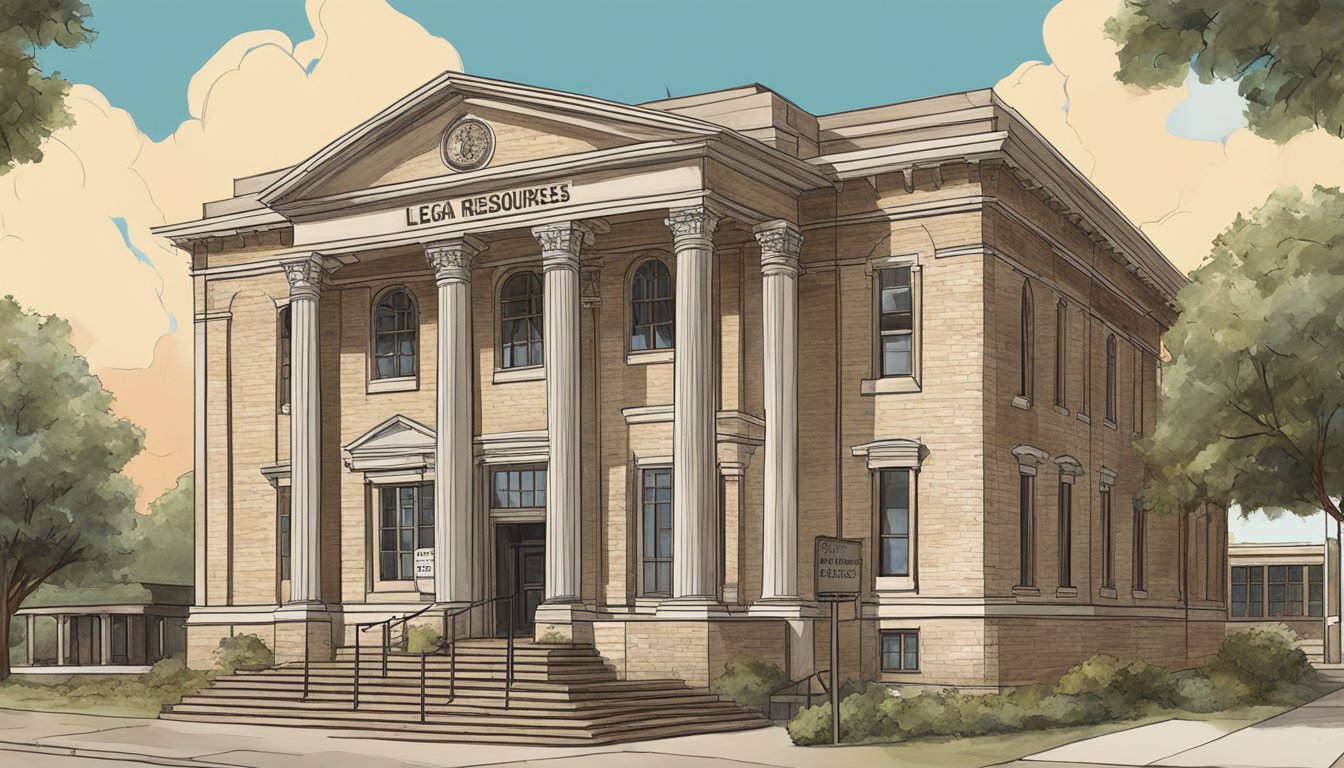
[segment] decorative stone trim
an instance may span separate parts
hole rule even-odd
[[[929,451],[918,439],[897,438],[886,438],[852,447],[851,452],[856,457],[866,458],[868,469],[906,468],[918,470]]]

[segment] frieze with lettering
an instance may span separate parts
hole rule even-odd
[[[521,211],[564,204],[570,201],[572,185],[570,181],[566,181],[476,195],[405,207],[405,221],[408,228],[460,219],[467,219],[494,214]]]

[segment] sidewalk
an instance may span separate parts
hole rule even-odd
[[[1049,768],[1053,766],[1169,766],[1173,768],[1197,768],[1203,766],[1218,766],[1222,768],[1327,768],[1344,764],[1344,688],[1288,712],[1247,727],[1236,729],[1217,721],[1168,721],[1140,727],[1078,742],[1037,754],[1011,764],[1023,768]],[[1328,679],[1344,683],[1344,677],[1334,671],[1325,673]]]
[[[227,725],[0,709],[0,766],[38,766],[151,765],[207,768],[399,768],[407,766],[519,768],[543,764],[549,768],[668,768],[684,766],[695,768],[824,768],[835,765],[834,751],[794,747],[783,729],[776,727],[738,733],[702,735],[602,747],[537,747],[414,742],[364,738],[350,731]],[[891,764],[882,747],[846,747],[845,764],[859,766]]]

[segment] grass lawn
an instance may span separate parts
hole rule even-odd
[[[171,662],[162,662],[149,672],[137,675],[15,675],[0,685],[0,708],[48,711],[65,711],[114,716],[155,717],[165,705],[176,703],[186,694],[196,691],[208,684],[210,677],[209,673],[191,670]]]

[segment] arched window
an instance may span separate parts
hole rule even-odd
[[[664,263],[656,259],[649,259],[639,266],[633,278],[631,297],[631,328],[630,347],[631,351],[670,349],[674,347],[674,296],[671,274]]]
[[[417,352],[417,331],[415,306],[409,294],[403,289],[395,289],[384,294],[377,304],[374,315],[374,360],[373,379],[386,379],[412,377],[416,375]]]
[[[288,413],[291,399],[292,331],[291,308],[287,305],[280,309],[277,320],[278,326],[277,373],[277,399],[278,407],[281,413]]]
[[[1113,424],[1117,423],[1117,351],[1115,334],[1110,334],[1107,339],[1106,346],[1106,411],[1105,418]]]
[[[529,271],[516,273],[507,279],[502,286],[500,296],[501,338],[501,368],[517,368],[543,365],[543,293],[541,280],[537,274]]]
[[[1033,338],[1034,330],[1032,300],[1029,283],[1024,281],[1021,299],[1020,338],[1020,373],[1019,396],[1030,402],[1032,398],[1033,374]]]

